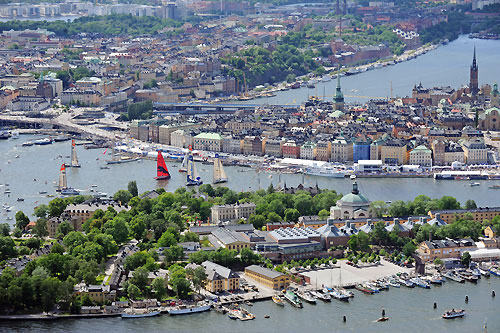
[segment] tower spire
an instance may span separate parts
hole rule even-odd
[[[469,85],[470,91],[472,96],[477,96],[475,95],[479,92],[478,77],[478,69],[476,55],[476,49],[474,45],[473,58],[473,60],[470,69],[470,81]]]

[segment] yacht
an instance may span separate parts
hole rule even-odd
[[[464,317],[466,313],[467,312],[463,309],[453,309],[446,311],[442,316],[442,318],[447,319],[451,319]]]
[[[346,174],[347,174],[345,169],[339,167],[332,164],[326,163],[320,166],[316,164],[311,167],[306,168],[304,173],[310,175],[320,176],[334,178],[344,178]]]

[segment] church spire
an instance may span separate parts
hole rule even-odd
[[[478,69],[477,65],[476,56],[476,49],[474,45],[473,57],[473,61],[471,67],[472,70],[476,70]]]
[[[473,60],[470,69],[470,79],[469,86],[470,92],[473,97],[475,97],[479,91],[478,76],[478,69],[476,57],[476,50],[474,45]]]

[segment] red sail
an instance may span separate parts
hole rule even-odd
[[[170,178],[170,174],[167,168],[166,164],[162,155],[161,151],[158,151],[157,164],[157,175],[156,179],[168,179]]]

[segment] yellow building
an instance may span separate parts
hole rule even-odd
[[[237,290],[240,286],[240,278],[238,274],[234,272],[230,269],[225,267],[209,261],[206,261],[201,264],[205,268],[205,272],[207,275],[207,281],[205,287],[206,290],[213,293],[215,292]]]
[[[219,244],[226,249],[239,251],[244,248],[250,248],[250,242],[241,235],[238,232],[221,227],[211,232],[216,239]]]
[[[447,223],[451,223],[458,219],[469,218],[471,215],[473,220],[477,222],[481,222],[486,219],[491,221],[496,216],[500,215],[500,207],[486,207],[484,208],[479,208],[467,210],[465,209],[450,210],[430,211],[428,213],[431,218],[435,218],[435,214],[440,214],[440,218]]]
[[[424,262],[428,262],[433,261],[436,259],[453,258],[461,258],[463,252],[470,252],[476,250],[477,248],[473,240],[471,239],[464,239],[459,241],[451,240],[445,240],[425,241],[420,244],[417,250],[417,253]]]
[[[497,237],[497,231],[493,226],[489,226],[485,228],[484,232],[485,236],[489,238],[489,239],[493,239]]]
[[[267,287],[271,289],[278,290],[286,289],[290,284],[290,280],[289,276],[279,272],[270,269],[255,265],[253,265],[245,268],[245,272],[246,276],[258,283]]]
[[[382,162],[386,164],[399,165],[407,164],[408,159],[407,146],[403,141],[397,140],[393,140],[385,143],[380,147],[380,153]]]
[[[74,293],[73,291],[74,296],[83,295],[87,295],[93,301],[97,303],[102,304],[107,300],[112,301],[116,301],[116,291],[111,291],[110,286],[94,285],[88,285],[81,283],[74,287]]]

